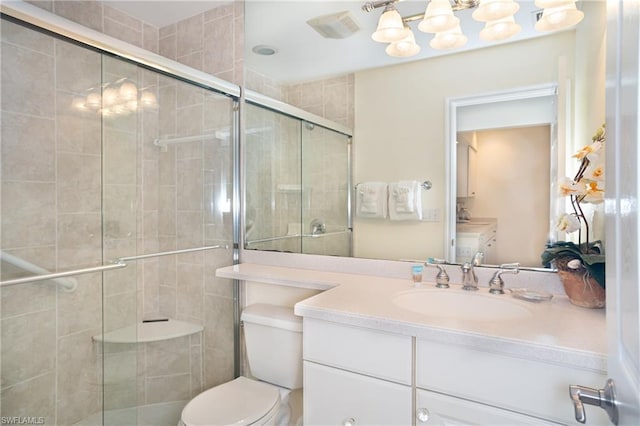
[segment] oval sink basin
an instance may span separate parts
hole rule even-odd
[[[500,321],[529,318],[533,313],[523,305],[505,295],[497,295],[458,291],[451,289],[446,290],[411,290],[399,293],[393,297],[392,301],[397,307],[432,317],[473,321]]]

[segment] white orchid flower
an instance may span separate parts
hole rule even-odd
[[[556,227],[558,231],[562,232],[571,233],[579,230],[581,225],[579,219],[575,215],[571,214],[567,214],[565,213],[560,216]]]
[[[572,156],[580,160],[587,157],[591,160],[593,158],[597,158],[597,154],[603,146],[603,142],[596,140],[591,144],[586,146],[581,149],[575,154]]]
[[[586,191],[582,201],[589,203],[596,204],[600,203],[604,201],[604,190],[598,186],[599,181],[590,181],[586,186]]]
[[[577,183],[571,179],[566,177],[559,181],[559,189],[560,195],[565,196],[576,195],[576,196],[580,195],[584,195],[585,191],[583,186]]]
[[[584,173],[583,177],[590,181],[603,181],[605,178],[605,170],[603,165],[599,165],[597,164],[591,163],[587,168]]]

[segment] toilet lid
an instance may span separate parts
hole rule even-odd
[[[182,422],[187,426],[236,425],[241,426],[253,424],[268,414],[279,405],[280,397],[278,389],[268,384],[249,379],[241,376],[230,382],[212,388],[198,395],[185,406],[182,413]]]

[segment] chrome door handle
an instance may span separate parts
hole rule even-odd
[[[618,425],[618,412],[615,395],[615,387],[613,379],[608,379],[603,389],[596,389],[588,387],[576,385],[569,386],[569,394],[574,406],[576,421],[584,424],[586,421],[586,416],[584,404],[597,406],[603,408],[607,413],[611,421],[614,425]]]

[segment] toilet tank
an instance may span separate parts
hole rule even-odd
[[[297,389],[302,387],[302,318],[294,315],[293,308],[266,304],[253,304],[244,309],[241,316],[243,324],[247,357],[252,376],[260,380],[289,389]]]

